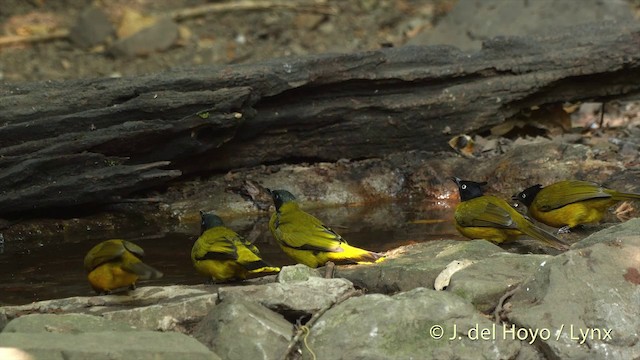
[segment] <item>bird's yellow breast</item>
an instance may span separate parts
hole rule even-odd
[[[246,279],[248,271],[237,263],[235,260],[194,260],[193,264],[196,270],[201,274],[210,277],[212,277],[219,281],[226,281],[232,279]]]
[[[490,227],[464,227],[460,225],[456,222],[455,224],[458,231],[464,236],[470,239],[483,239],[498,243],[501,243],[506,241],[515,240],[524,233],[516,229],[502,229]]]
[[[540,211],[535,203],[529,209],[531,216],[547,225],[560,228],[566,226],[572,228],[578,225],[599,222],[603,217],[609,207],[617,202],[609,198],[602,199],[593,199],[569,204],[560,208],[548,211]]]
[[[88,275],[88,279],[93,288],[99,291],[106,292],[116,289],[131,286],[137,281],[138,277],[136,274],[124,270],[120,264],[116,263],[106,263],[99,266],[92,270]]]

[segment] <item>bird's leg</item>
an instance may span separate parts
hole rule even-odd
[[[325,278],[329,279],[334,277],[335,265],[333,262],[329,261],[325,264]]]
[[[567,234],[571,233],[571,228],[567,225],[568,226],[564,226],[558,229],[557,232],[558,235],[563,234]]]
[[[135,290],[136,288],[136,284],[134,283],[132,283],[129,287],[130,290]]]

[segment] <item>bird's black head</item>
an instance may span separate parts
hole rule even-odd
[[[488,183],[486,182],[479,183],[472,181],[462,180],[456,177],[450,178],[455,182],[458,187],[461,201],[466,201],[478,197],[482,196],[484,193],[483,187]]]
[[[517,194],[512,197],[512,200],[516,200],[522,203],[528,207],[531,205],[536,196],[542,189],[542,185],[538,184],[537,184],[528,188]]]
[[[282,205],[287,202],[295,200],[295,196],[288,191],[286,190],[270,190],[270,193],[273,199],[276,210],[279,210]]]
[[[207,213],[203,211],[200,211],[201,219],[201,234],[205,231],[214,227],[222,226],[224,225],[222,219],[213,213]]]

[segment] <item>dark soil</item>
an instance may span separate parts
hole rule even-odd
[[[87,49],[80,48],[67,39],[30,43],[19,42],[13,45],[0,47],[0,80],[14,82],[132,75],[158,72],[170,68],[217,64],[246,63],[277,57],[328,52],[349,52],[401,45],[424,28],[430,28],[436,19],[448,11],[455,1],[451,0],[355,0],[351,1],[296,1],[301,5],[293,9],[270,7],[258,10],[233,10],[177,21],[181,31],[179,40],[168,50],[141,57],[115,57],[107,53],[108,44]],[[0,9],[0,21],[4,35],[40,35],[71,28],[79,15],[93,1],[83,0],[4,0]],[[98,2],[116,28],[126,12],[136,12],[146,16],[160,17],[175,11],[212,3],[202,0],[157,1],[145,0],[117,0]],[[285,1],[288,5],[295,2]],[[315,4],[310,7],[303,4]]]

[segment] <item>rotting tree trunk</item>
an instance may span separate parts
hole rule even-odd
[[[554,36],[523,38],[497,38],[486,42],[482,51],[468,54],[451,47],[406,47],[351,54],[335,54],[273,60],[257,64],[205,67],[130,78],[0,85],[0,214],[47,208],[103,203],[135,191],[162,185],[187,173],[209,170],[219,170],[304,159],[325,161],[382,156],[392,152],[416,149],[431,151],[445,151],[450,135],[488,128],[531,106],[565,101],[636,96],[640,91],[640,27],[610,23],[573,28]]]

